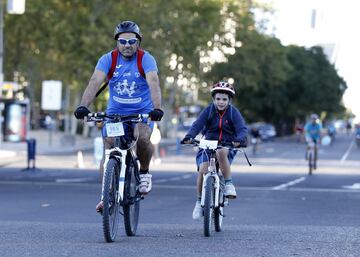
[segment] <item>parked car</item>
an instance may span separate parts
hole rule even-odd
[[[261,140],[264,141],[274,140],[277,134],[275,128],[272,124],[262,122],[258,122],[250,125],[250,128],[252,127],[254,127],[258,128]],[[250,130],[249,128],[249,132]]]

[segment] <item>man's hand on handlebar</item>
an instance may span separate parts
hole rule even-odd
[[[84,119],[84,117],[85,117],[90,113],[91,113],[89,109],[85,106],[78,106],[74,112],[74,116],[78,119]]]
[[[154,108],[156,109],[154,109],[150,112],[149,113],[149,117],[150,117],[152,121],[160,121],[162,118],[164,114],[164,112],[160,109]]]

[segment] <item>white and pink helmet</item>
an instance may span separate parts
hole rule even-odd
[[[235,95],[235,91],[233,86],[227,82],[225,81],[220,81],[212,86],[211,91],[211,95],[213,96],[217,93],[225,93],[232,97]]]

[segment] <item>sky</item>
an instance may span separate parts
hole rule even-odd
[[[347,108],[351,109],[356,116],[356,121],[360,121],[360,71],[358,63],[360,62],[360,37],[358,32],[360,25],[360,15],[359,13],[360,1],[356,0],[260,0],[260,2],[272,3],[275,10],[274,16],[270,18],[269,32],[274,34],[284,45],[295,44],[309,47],[316,44],[335,44],[334,53],[330,61],[333,62],[340,76],[344,78],[347,83],[348,87],[344,95],[344,103]],[[313,11],[316,10],[315,23],[312,23]]]

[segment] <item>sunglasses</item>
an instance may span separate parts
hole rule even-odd
[[[139,39],[135,38],[133,38],[126,40],[128,39],[119,38],[118,41],[120,44],[125,45],[128,43],[130,45],[134,45],[137,41]]]

